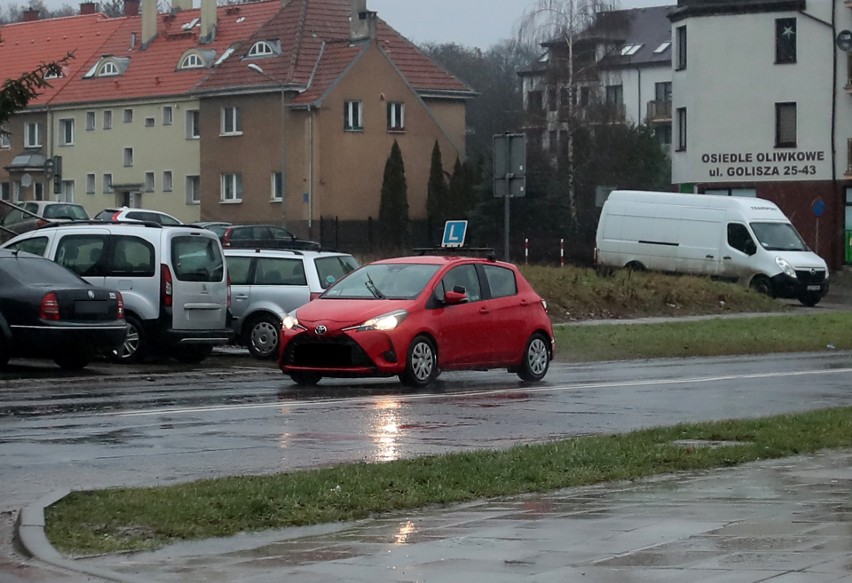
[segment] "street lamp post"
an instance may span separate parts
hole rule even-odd
[[[277,84],[280,88],[280,161],[281,183],[281,201],[284,224],[286,227],[287,212],[285,192],[286,190],[286,161],[285,138],[285,87],[284,83],[270,76],[257,64],[252,63],[247,65],[249,69],[255,72]]]

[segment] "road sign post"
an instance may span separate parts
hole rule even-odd
[[[510,209],[509,198],[525,196],[526,148],[525,133],[505,133],[493,135],[493,168],[494,196],[504,198],[504,260],[510,261],[509,245],[510,235]]]

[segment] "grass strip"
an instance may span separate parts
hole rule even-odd
[[[852,312],[829,312],[809,315],[781,315],[659,323],[568,325],[555,327],[557,360],[571,362],[629,359],[799,352],[811,352],[835,349],[852,349]]]
[[[212,479],[165,487],[99,490],[73,493],[46,510],[46,533],[55,548],[76,555],[154,548],[174,541],[226,536],[242,532],[359,519],[379,513],[576,486],[616,480],[633,480],[656,474],[736,465],[755,460],[783,457],[826,449],[852,446],[852,406],[772,417],[685,424],[610,435],[580,437],[535,445],[416,458],[383,463],[360,463],[274,475]],[[697,447],[678,440],[708,440],[730,443],[723,447]]]

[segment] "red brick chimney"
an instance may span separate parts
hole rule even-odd
[[[124,16],[139,16],[139,10],[140,0],[124,0]]]
[[[96,6],[95,2],[91,1],[87,1],[80,4],[80,14],[83,15],[94,14],[96,11]]]
[[[40,12],[38,9],[30,8],[22,11],[22,22],[30,22],[34,21],[39,20],[39,16]]]

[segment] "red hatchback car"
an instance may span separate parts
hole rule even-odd
[[[544,378],[554,354],[554,337],[545,302],[535,291],[514,265],[485,258],[470,257],[416,256],[376,261],[351,272],[315,300],[300,307],[285,318],[282,329],[279,367],[299,385],[315,385],[323,377],[381,377],[398,375],[404,384],[416,387],[428,386],[443,370],[506,368],[528,382]]]

